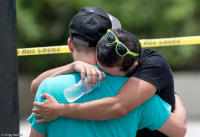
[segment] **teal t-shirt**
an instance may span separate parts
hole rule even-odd
[[[98,121],[92,120],[82,120],[60,117],[55,120],[41,124],[37,124],[34,122],[38,119],[31,115],[28,119],[34,129],[42,134],[46,134],[49,137],[110,137],[132,137],[136,136],[136,131],[143,128],[148,128],[151,130],[155,130],[161,127],[165,123],[168,118],[171,111],[171,106],[165,102],[158,96],[154,95],[153,97],[143,104],[123,117],[114,119]],[[35,101],[39,102],[43,102],[44,100],[40,95],[44,93],[48,93],[55,97],[55,98],[59,103],[63,103],[68,104],[64,96],[63,91],[68,87],[80,81],[80,75],[77,73],[73,74],[63,75],[47,79],[41,83],[36,95]],[[101,86],[97,88],[93,91],[88,94],[86,94],[76,101],[75,103],[87,102],[90,101],[106,97],[115,96],[123,85],[128,79],[127,77],[122,77],[106,75],[106,77],[102,82]]]

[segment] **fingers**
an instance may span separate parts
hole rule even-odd
[[[40,96],[43,98],[47,98],[46,94],[48,93],[45,93]]]
[[[98,75],[98,84],[102,84],[101,83],[104,77],[103,76],[103,72],[102,72],[98,69],[96,69],[96,71]]]
[[[34,109],[36,108],[32,109],[32,112],[37,114],[41,112],[39,109]]]
[[[42,103],[37,102],[33,102],[33,106],[38,107],[38,108],[42,106]]]
[[[92,70],[89,68],[86,69],[87,77],[87,86],[91,86],[91,82],[92,78],[91,79],[92,75]]]
[[[52,97],[52,96],[47,93],[45,93],[40,96],[43,98],[44,98],[48,99]]]
[[[92,86],[95,86],[96,85],[97,77],[98,74],[94,68],[92,68],[91,71],[92,75],[91,73],[92,77],[91,79],[92,79],[91,83],[92,81]]]
[[[45,122],[47,122],[43,119],[39,120],[36,120],[36,123],[39,124]]]
[[[81,67],[81,79],[84,83],[85,81],[86,70],[84,66],[82,69]]]
[[[91,67],[86,67],[86,70],[85,68],[87,75],[86,73],[87,77],[87,85],[89,86],[93,85],[91,86],[95,86],[98,78],[98,83],[100,84],[102,82],[103,78],[103,72],[102,72],[97,68],[93,66],[92,67],[90,66]]]
[[[84,83],[85,82],[85,78],[87,75],[87,86],[95,86],[96,84],[97,78],[98,80],[99,85],[102,82],[103,78],[103,73],[97,68],[96,67],[86,63],[78,61],[75,66],[76,71],[79,71],[81,74],[81,79]]]
[[[33,115],[37,118],[41,118],[43,116],[41,114],[33,113]]]
[[[104,77],[103,76],[103,72],[102,72],[97,68],[95,67],[91,69],[92,73],[92,86],[95,86],[97,81],[98,78],[98,84],[102,84],[101,83]]]

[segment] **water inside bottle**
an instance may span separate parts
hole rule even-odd
[[[64,90],[64,92],[63,92],[65,97],[68,102],[73,102],[77,100],[82,96],[85,94],[81,91],[79,86],[75,86],[75,85],[71,87]]]

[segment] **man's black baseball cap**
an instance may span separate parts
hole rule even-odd
[[[69,32],[70,36],[74,42],[80,45],[91,47],[96,47],[96,45],[99,40],[107,31],[107,29],[112,29],[121,28],[121,25],[118,19],[111,15],[107,13],[102,9],[97,7],[84,7],[86,8],[82,8],[72,19],[69,26]],[[86,40],[81,39],[78,37],[75,36],[80,36],[84,38]]]

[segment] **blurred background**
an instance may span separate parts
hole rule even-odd
[[[40,47],[47,46],[62,45],[67,44],[68,32],[68,25],[74,14],[75,14],[82,8],[88,6],[95,6],[103,8],[107,12],[117,17],[121,21],[122,27],[133,33],[140,39],[163,38],[200,35],[200,1],[198,0],[139,0],[128,0],[124,1],[120,0],[114,0],[110,1],[106,0],[44,0],[41,1],[37,0],[17,0],[17,14],[18,36],[18,48]],[[174,73],[175,85],[175,89],[180,95],[188,113],[188,131],[186,136],[191,137],[195,137],[200,136],[200,111],[199,107],[200,103],[199,99],[200,95],[199,91],[200,85],[200,45],[195,45],[191,46],[188,45],[184,46],[180,46],[156,48],[153,49],[160,51],[167,59]],[[20,132],[23,136],[27,136],[30,129],[30,125],[26,121],[31,111],[34,95],[28,91],[32,80],[42,72],[52,68],[67,64],[73,61],[71,54],[56,54],[54,55],[26,56],[18,57],[19,85],[21,128]]]

